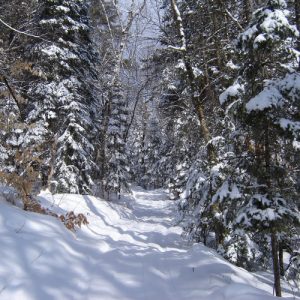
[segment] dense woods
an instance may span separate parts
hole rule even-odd
[[[0,0],[0,183],[13,187],[22,199],[25,210],[30,210],[37,194],[46,187],[53,193],[69,193],[92,194],[110,200],[124,191],[130,191],[130,184],[134,183],[147,188],[168,187],[171,199],[178,201],[179,219],[189,239],[215,249],[232,263],[252,271],[272,269],[274,273],[274,286],[277,296],[281,296],[280,279],[299,280],[300,255],[299,251],[300,131],[300,2],[280,0],[192,0],[144,1],[119,4],[114,1],[89,0]],[[283,265],[283,253],[290,253],[290,264]]]

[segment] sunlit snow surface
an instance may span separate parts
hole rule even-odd
[[[192,299],[233,300],[272,299],[271,275],[253,275],[228,263],[213,251],[201,245],[188,246],[181,236],[181,228],[171,226],[175,209],[175,202],[167,200],[167,195],[161,190],[147,192],[139,188],[135,188],[132,196],[123,197],[118,204],[97,199],[89,196],[71,195],[52,195],[44,193],[40,197],[42,204],[60,213],[72,210],[86,214],[90,224],[74,234],[66,230],[62,224],[53,218],[26,212],[11,206],[3,201],[0,202],[0,235],[1,239],[0,256],[0,300],[53,299],[138,300],[179,300]],[[294,300],[292,294],[284,294]]]

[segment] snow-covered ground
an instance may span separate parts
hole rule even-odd
[[[271,279],[264,275],[254,275],[225,261],[213,251],[201,245],[188,246],[181,237],[181,228],[171,226],[175,209],[174,201],[167,200],[167,196],[162,190],[150,191],[135,188],[132,196],[123,197],[119,203],[106,202],[90,196],[41,194],[40,199],[44,205],[60,213],[73,210],[77,213],[87,214],[89,224],[74,234],[66,229],[60,222],[51,217],[25,212],[2,201],[0,203],[0,300],[19,300],[34,299],[39,300],[56,299],[135,300],[176,300],[193,299],[232,300],[273,299],[272,294]],[[284,293],[285,298],[295,299],[292,294]],[[286,292],[289,286],[284,286]]]

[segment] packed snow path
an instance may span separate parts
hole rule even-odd
[[[81,212],[87,215],[89,224],[74,234],[66,230],[63,225],[53,218],[25,212],[10,206],[2,201],[0,205],[1,226],[0,231],[1,240],[0,257],[0,300],[45,300],[49,299],[108,300],[202,300],[241,299],[246,300],[259,299],[263,300],[272,299],[272,288],[267,284],[269,279],[264,276],[263,282],[249,273],[228,263],[211,250],[201,245],[188,246],[181,236],[181,228],[172,225],[176,207],[174,201],[167,200],[167,194],[161,190],[147,192],[139,188],[135,188],[132,195],[123,197],[119,203],[107,202],[90,196],[42,194],[40,198],[43,204],[60,213],[73,210],[77,213]]]

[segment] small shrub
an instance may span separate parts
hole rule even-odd
[[[76,215],[72,210],[65,215],[61,215],[59,218],[69,230],[74,231],[76,230],[76,226],[77,227],[81,228],[82,225],[86,225],[90,223],[87,220],[86,216],[85,216],[81,213],[80,213]]]

